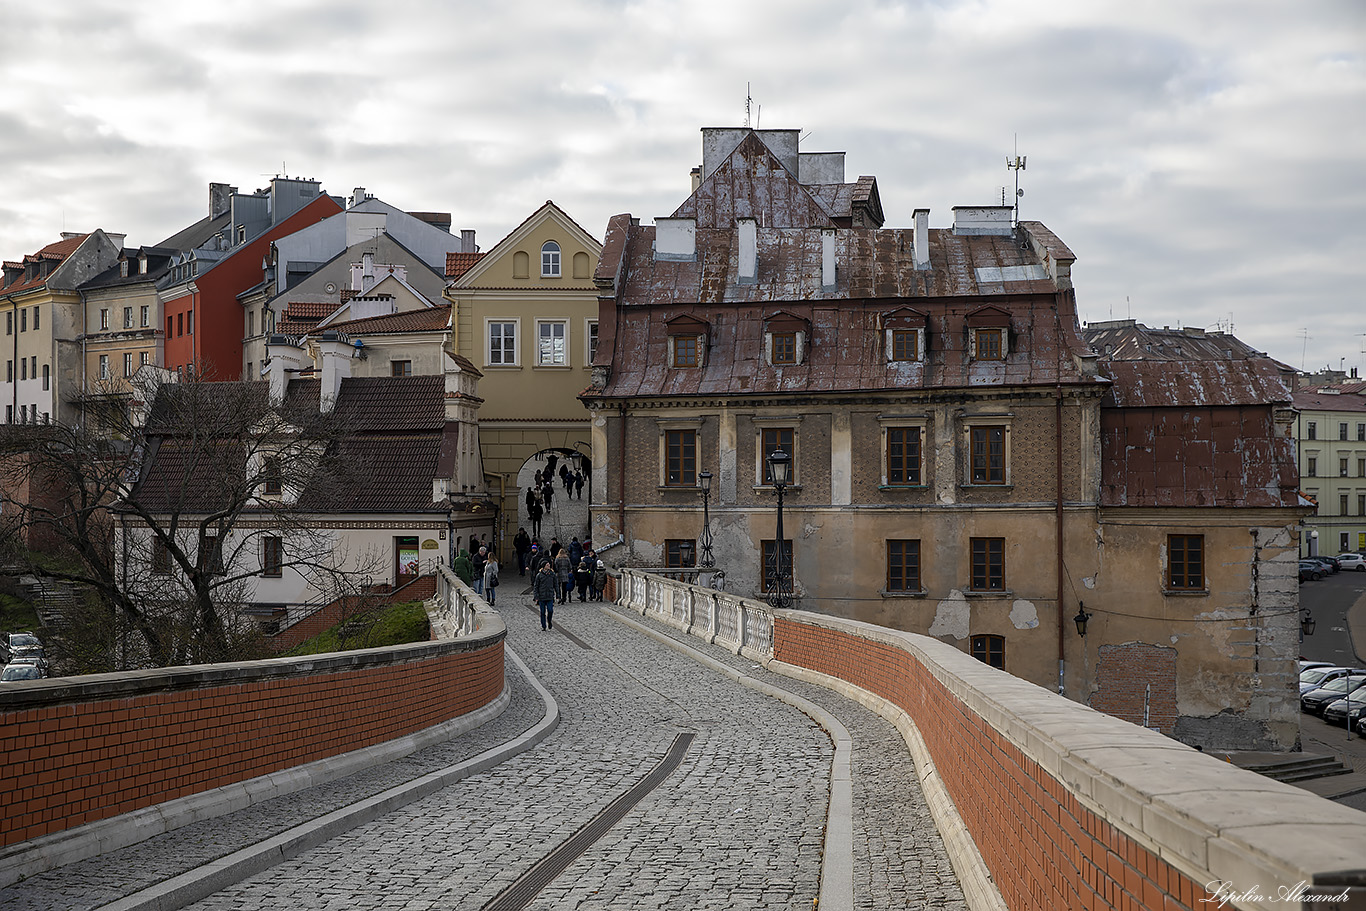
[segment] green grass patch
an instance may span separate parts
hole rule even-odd
[[[429,637],[429,622],[421,601],[387,605],[341,622],[285,654],[299,656],[427,641]]]

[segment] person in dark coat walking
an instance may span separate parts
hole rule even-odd
[[[585,479],[584,475],[582,471],[576,471],[574,475],[575,497],[581,500]]]
[[[531,541],[524,528],[519,527],[518,533],[516,535],[513,542],[519,568],[519,576],[525,576],[526,572],[528,555],[531,547]]]
[[[588,601],[588,589],[592,582],[592,577],[593,571],[586,557],[578,563],[574,575],[574,582],[578,590],[579,600],[582,603]]]
[[[539,500],[533,500],[528,509],[528,518],[532,525],[532,536],[538,538],[541,533],[541,525],[543,514],[543,510]]]
[[[592,588],[593,600],[602,602],[607,580],[607,572],[603,561],[598,560],[592,574]]]
[[[562,548],[554,560],[554,569],[561,588],[560,603],[564,604],[572,600],[573,584],[573,565],[566,550]]]
[[[569,548],[569,553],[572,563],[576,568],[584,555],[584,550],[577,536],[573,536]]]
[[[555,605],[557,582],[556,576],[549,562],[542,562],[533,582],[533,594],[539,608],[542,630],[553,629],[553,609]]]

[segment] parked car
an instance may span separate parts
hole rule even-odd
[[[1316,661],[1310,661],[1302,659],[1298,661],[1298,667],[1300,675],[1307,670],[1324,667],[1330,667],[1334,666],[1332,662]]]
[[[41,672],[44,677],[49,676],[49,665],[44,655],[24,655],[20,656],[16,656],[7,664],[14,665],[18,665],[22,664],[36,666]]]
[[[1299,580],[1301,583],[1308,580],[1318,581],[1322,578],[1326,571],[1325,567],[1316,561],[1301,559],[1299,562]]]
[[[1305,557],[1301,559],[1319,563],[1323,566],[1328,573],[1335,573],[1339,572],[1341,567],[1339,562],[1336,558],[1319,555],[1315,556]]]
[[[1359,553],[1345,553],[1337,555],[1337,559],[1342,570],[1350,570],[1360,572],[1366,572],[1366,557]]]
[[[16,656],[33,653],[42,650],[42,643],[34,634],[26,632],[9,633],[8,641],[9,657],[11,659]]]
[[[42,679],[44,675],[42,670],[33,664],[20,664],[10,663],[0,673],[0,681],[13,681]]]
[[[1353,674],[1336,679],[1317,689],[1312,690],[1301,697],[1302,711],[1321,716],[1328,704],[1340,700],[1350,693],[1354,693],[1366,683],[1366,672],[1357,671]],[[1366,699],[1366,693],[1361,693],[1360,698]]]
[[[1354,673],[1366,673],[1366,670],[1336,666],[1308,669],[1300,673],[1300,689],[1301,695],[1324,686],[1336,679]]]
[[[1322,714],[1325,721],[1331,724],[1352,727],[1359,727],[1361,721],[1366,715],[1366,689],[1360,689],[1349,694],[1351,698],[1340,698],[1326,705]]]

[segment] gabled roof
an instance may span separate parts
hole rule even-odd
[[[490,250],[482,254],[448,254],[448,272],[451,261],[449,256],[479,256],[478,260],[458,276],[453,276],[452,287],[459,288],[478,287],[479,280],[496,262],[513,250],[528,235],[547,220],[552,220],[571,233],[584,246],[592,251],[600,253],[603,245],[569,216],[551,200],[547,200],[544,204],[531,214]]]
[[[82,234],[66,238],[41,248],[37,253],[25,255],[21,262],[4,262],[4,268],[23,268],[29,263],[47,261],[55,264],[46,275],[40,275],[27,280],[21,275],[13,283],[0,289],[0,293],[10,293],[27,290],[43,286],[59,264],[75,252],[90,235]]]
[[[835,223],[825,207],[818,203],[810,189],[799,182],[755,133],[751,132],[710,175],[706,176],[693,193],[672,215],[676,218],[693,218],[700,233],[704,229],[732,229],[739,218],[763,218],[766,227],[779,228],[833,227]]]

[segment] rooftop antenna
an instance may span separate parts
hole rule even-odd
[[[1307,342],[1311,337],[1306,326],[1299,331],[1303,341],[1302,350],[1301,369],[1303,372],[1307,348]]]
[[[744,125],[746,129],[751,128],[751,107],[752,103],[751,84],[747,81],[745,109],[745,120]]]
[[[1007,167],[1014,172],[1015,184],[1015,225],[1019,224],[1019,199],[1024,195],[1024,191],[1019,187],[1019,172],[1026,169],[1027,157],[1018,155],[1018,134],[1015,134],[1015,154],[1013,158],[1007,158]]]

